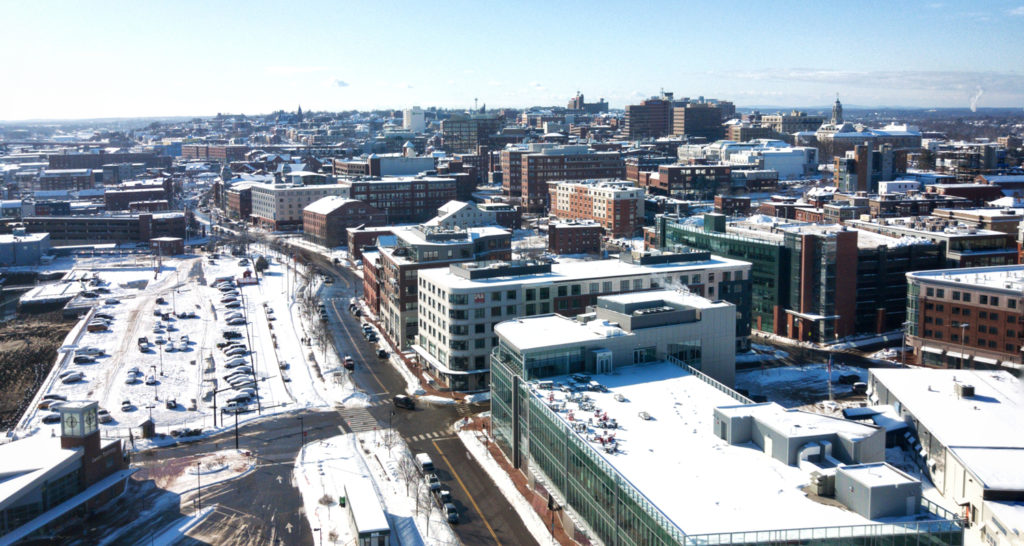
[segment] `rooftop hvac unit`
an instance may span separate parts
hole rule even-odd
[[[966,398],[973,397],[975,393],[975,389],[973,385],[971,385],[960,383],[956,383],[954,386],[954,390],[956,394],[959,398]]]

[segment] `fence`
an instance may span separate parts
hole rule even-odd
[[[673,356],[667,356],[668,361],[682,368],[711,386],[743,404],[754,404],[755,402],[749,398],[739,393],[727,386]]]

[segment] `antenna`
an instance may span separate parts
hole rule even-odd
[[[474,98],[474,111],[478,110],[478,98]]]

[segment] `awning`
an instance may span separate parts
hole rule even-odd
[[[921,349],[924,353],[925,352],[936,354],[942,354],[944,350],[941,349],[928,346],[922,346]]]
[[[1024,370],[1024,365],[1015,362],[1009,361],[1002,361],[1000,364],[1001,366],[1011,368],[1017,369]]]
[[[975,356],[973,361],[990,365],[997,365],[998,360],[984,357]]]
[[[949,351],[945,354],[949,357],[957,359],[963,359],[965,360],[970,358],[970,355],[963,356],[961,353],[954,351]]]

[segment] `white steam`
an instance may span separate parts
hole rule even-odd
[[[970,108],[972,112],[977,112],[977,103],[984,93],[984,90],[979,86],[978,86],[975,93],[970,100]]]

